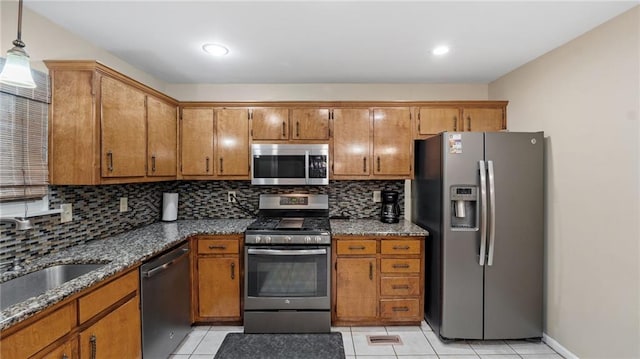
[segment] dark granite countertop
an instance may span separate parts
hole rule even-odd
[[[375,236],[428,236],[428,231],[418,226],[407,220],[402,220],[398,223],[391,224],[383,223],[379,220],[371,219],[336,220],[332,219],[330,222],[332,235],[352,235]]]
[[[80,263],[106,263],[105,266],[74,279],[44,293],[7,308],[0,312],[0,330],[7,328],[36,314],[56,303],[126,269],[134,267],[144,261],[180,243],[190,236],[197,234],[241,234],[254,219],[214,219],[210,220],[189,220],[165,223],[161,221],[126,233],[76,246],[30,261],[21,263],[25,269],[17,273],[2,273],[3,282],[18,276],[57,264]]]

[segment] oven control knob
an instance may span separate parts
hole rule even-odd
[[[266,236],[264,240],[265,243],[270,244],[271,242],[271,238],[270,236]]]
[[[309,244],[313,241],[312,240],[310,236],[305,236],[304,240],[305,242],[305,243]]]
[[[290,243],[292,239],[291,236],[285,236],[284,238],[285,242]]]
[[[256,237],[255,235],[255,243],[260,243],[261,241],[261,237],[257,235]]]
[[[314,238],[316,243],[321,243],[322,241],[322,240],[321,236],[315,236],[315,238]]]

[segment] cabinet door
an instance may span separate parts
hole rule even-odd
[[[216,175],[221,176],[249,176],[249,142],[248,138],[249,132],[249,113],[247,109],[217,109],[216,114],[216,153],[218,161],[216,164]]]
[[[437,134],[444,131],[458,131],[460,127],[459,126],[460,112],[458,108],[448,108],[424,107],[419,109],[418,116],[418,134],[423,135]]]
[[[209,108],[185,108],[182,110],[181,131],[181,171],[183,175],[213,175],[213,152],[214,148],[213,139],[213,109]]]
[[[141,337],[140,314],[138,303],[138,297],[134,297],[80,333],[80,354],[81,358],[94,358],[98,359],[123,358],[141,358]]]
[[[289,136],[289,127],[288,108],[257,108],[252,110],[252,138],[255,140],[286,140]]]
[[[410,176],[411,171],[412,149],[411,118],[409,108],[388,108],[384,109],[374,109],[374,144],[373,149],[374,171],[374,175],[381,175]]]
[[[506,128],[504,126],[504,110],[501,108],[463,108],[463,121],[464,131],[474,131],[478,132],[495,131],[499,131]]]
[[[57,347],[48,353],[43,355],[38,355],[31,358],[35,359],[78,359],[79,355],[77,345],[77,337],[73,337],[72,339]]]
[[[101,121],[102,153],[101,172],[103,177],[134,177],[145,176],[146,170],[146,127],[145,94],[130,86],[108,77],[102,77],[101,84]]]
[[[147,127],[148,131],[147,150],[147,176],[176,176],[177,146],[176,107],[159,100],[151,96],[147,96]]]
[[[291,109],[291,138],[297,140],[329,140],[329,109]]]
[[[371,119],[369,109],[335,109],[333,112],[333,175],[361,176],[368,176],[371,172],[370,144],[371,138]]]
[[[375,318],[377,315],[378,299],[377,298],[377,287],[378,277],[375,257],[359,258],[345,258],[337,257],[336,284],[336,317],[342,320]]]
[[[198,310],[201,317],[240,317],[240,293],[239,270],[239,262],[238,257],[199,257],[197,265],[199,306]]]

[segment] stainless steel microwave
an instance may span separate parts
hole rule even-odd
[[[329,185],[329,144],[252,144],[251,183],[255,185]]]

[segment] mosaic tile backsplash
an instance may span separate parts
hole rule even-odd
[[[340,215],[361,219],[366,218],[373,219],[378,218],[381,204],[372,202],[373,190],[394,190],[399,192],[399,204],[402,211],[404,207],[404,180],[392,181],[331,181],[329,186],[296,187],[292,186],[252,186],[249,181],[182,181],[136,184],[93,186],[49,186],[50,208],[59,208],[61,203],[71,203],[73,207],[73,221],[61,225],[59,213],[34,218],[34,230],[16,231],[12,224],[0,223],[0,264],[15,259],[22,261],[41,256],[72,246],[107,237],[161,220],[162,192],[175,192],[179,193],[178,219],[233,218],[251,218],[258,207],[259,193],[302,193],[325,194],[329,196],[330,216]],[[119,212],[119,197],[128,197],[129,212]],[[239,202],[237,206],[227,202],[227,191],[235,191]]]

